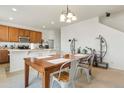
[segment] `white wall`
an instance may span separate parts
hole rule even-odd
[[[77,49],[80,45],[83,49],[86,46],[93,48],[97,50],[99,50],[99,42],[100,41],[96,40],[96,37],[100,34],[107,40],[108,46],[108,51],[106,56],[105,57],[104,61],[109,62],[110,67],[118,69],[123,69],[124,71],[124,52],[123,54],[124,50],[124,33],[117,30],[104,25],[100,23],[99,24],[99,20],[96,16],[96,18],[94,18],[87,20],[74,24],[64,27],[61,28],[61,50],[65,51],[69,51],[69,45],[70,45],[68,41],[68,39],[72,38],[76,38],[78,41],[77,40],[76,45]]]
[[[101,16],[100,18],[100,22],[104,24],[114,28],[120,31],[124,32],[124,20],[123,22],[124,18],[124,11],[118,11],[120,12],[111,13],[110,17]]]

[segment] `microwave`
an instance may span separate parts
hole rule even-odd
[[[19,37],[19,42],[24,43],[29,43],[30,42],[30,38],[28,37]]]

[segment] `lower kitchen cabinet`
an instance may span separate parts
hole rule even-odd
[[[5,63],[9,62],[9,57],[8,52],[9,54],[8,50],[3,50],[5,49],[1,50],[0,51],[0,63]]]

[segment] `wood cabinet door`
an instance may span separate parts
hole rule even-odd
[[[36,32],[36,38],[35,42],[38,43],[42,42],[41,41],[41,32]]]
[[[24,36],[27,37],[31,36],[30,35],[30,31],[29,30],[25,30],[24,32]]]
[[[25,30],[23,29],[19,29],[19,37],[24,37],[25,34]]]
[[[9,27],[9,41],[12,42],[18,42],[19,40],[19,29],[17,28]]]
[[[40,43],[41,42],[41,38],[42,36],[41,32],[39,32],[31,31],[30,34],[30,42],[33,43]]]
[[[0,25],[0,41],[4,41],[2,42],[8,41],[8,27],[6,26]]]
[[[19,29],[19,36],[22,37],[29,37],[30,35],[30,31],[25,29]]]
[[[1,63],[8,62],[9,62],[8,50],[0,50],[0,61]]]
[[[30,41],[31,43],[35,43],[35,37],[36,39],[35,35],[36,36],[35,34],[37,34],[33,31],[31,31],[30,34]]]

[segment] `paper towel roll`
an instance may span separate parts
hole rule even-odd
[[[35,49],[35,44],[31,43],[30,46],[31,49]]]

